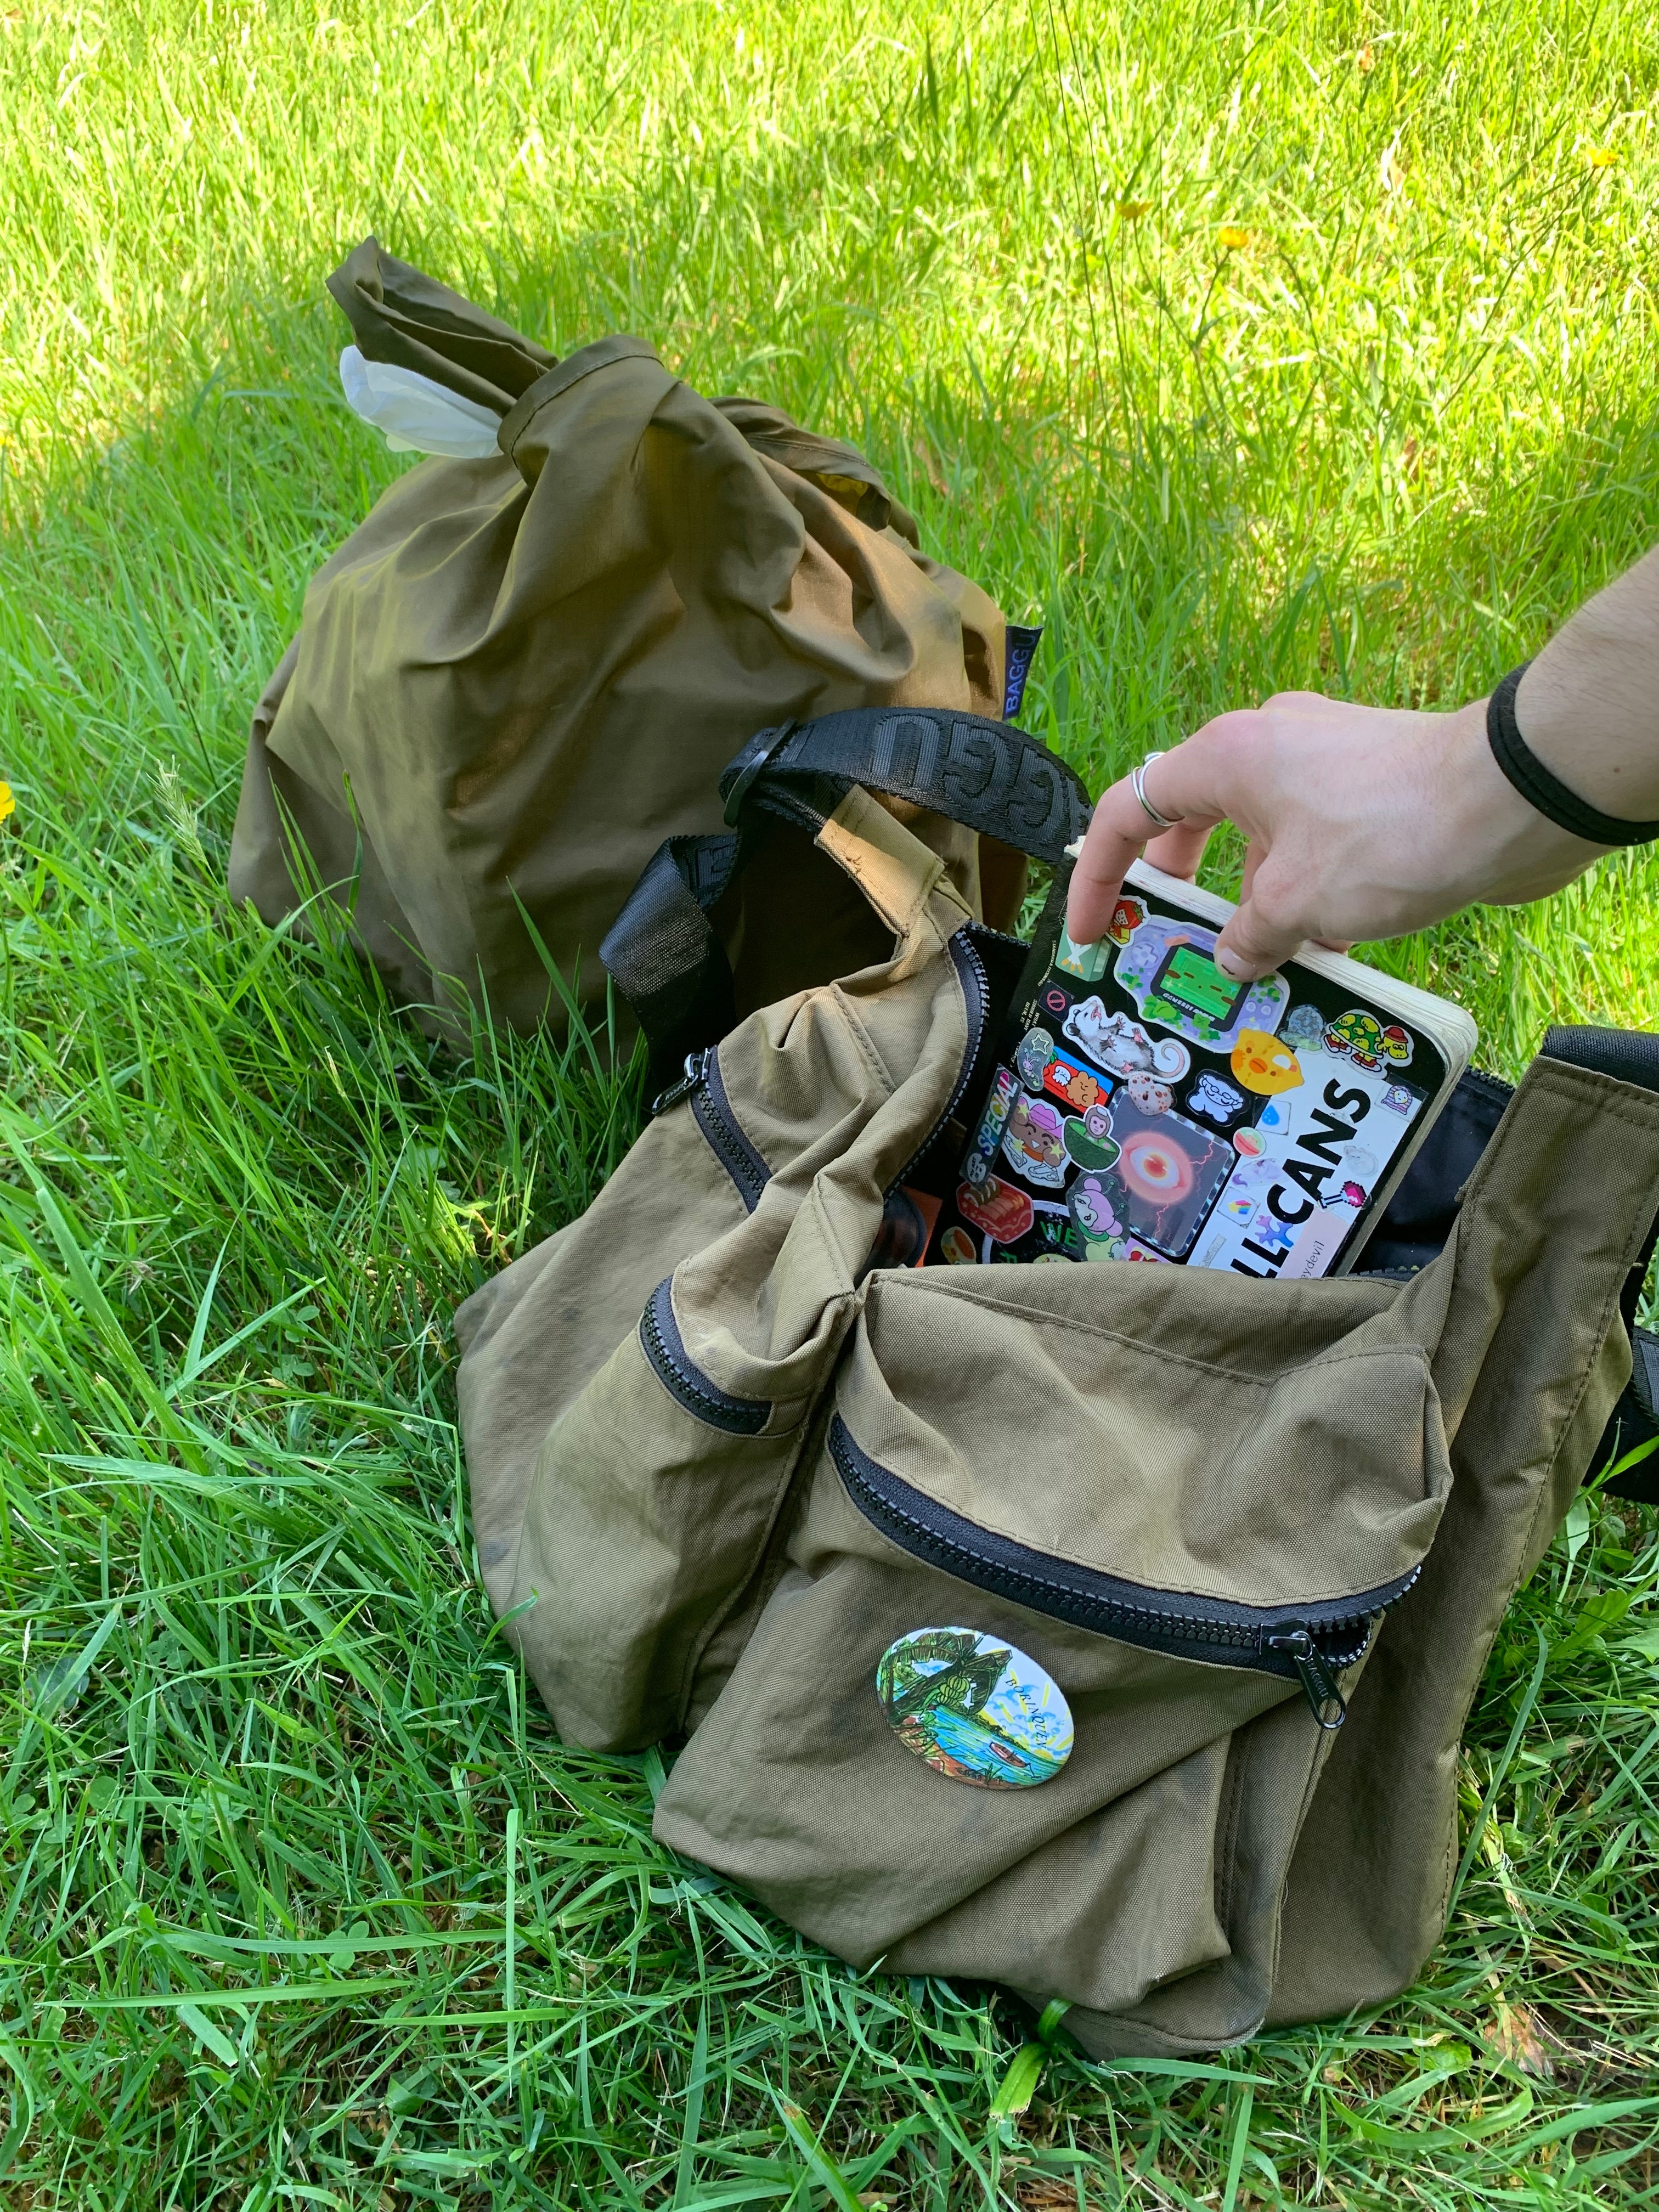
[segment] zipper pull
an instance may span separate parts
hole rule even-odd
[[[1338,1683],[1327,1662],[1307,1628],[1298,1628],[1267,1638],[1267,1649],[1291,1658],[1316,1723],[1322,1730],[1334,1732],[1344,1724],[1346,1710]]]
[[[707,1063],[714,1047],[686,1055],[683,1076],[659,1094],[651,1103],[649,1112],[652,1118],[683,1102],[702,1080]]]

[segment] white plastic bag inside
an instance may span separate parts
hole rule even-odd
[[[347,402],[361,418],[383,432],[391,450],[462,459],[483,458],[498,453],[497,433],[501,418],[492,410],[466,399],[416,371],[368,360],[355,345],[345,348],[340,357],[340,379]]]

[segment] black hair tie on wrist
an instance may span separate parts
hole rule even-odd
[[[1639,822],[1606,815],[1577,797],[1534,755],[1519,732],[1515,708],[1516,695],[1529,662],[1508,673],[1496,686],[1488,701],[1486,727],[1491,751],[1506,778],[1528,803],[1558,826],[1588,842],[1606,847],[1624,847],[1659,840],[1659,821]]]

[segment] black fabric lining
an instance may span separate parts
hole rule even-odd
[[[647,1302],[640,1323],[641,1340],[648,1362],[670,1393],[684,1408],[705,1425],[731,1434],[753,1437],[764,1428],[773,1410],[769,1402],[742,1399],[722,1390],[690,1358],[672,1310],[671,1277],[659,1284]]]
[[[1607,847],[1631,846],[1659,839],[1659,820],[1638,822],[1605,814],[1575,795],[1528,748],[1520,732],[1515,709],[1516,695],[1528,663],[1523,665],[1501,679],[1489,697],[1487,714],[1487,736],[1492,755],[1509,781],[1533,807],[1560,828],[1589,843]]]

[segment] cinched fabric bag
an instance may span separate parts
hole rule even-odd
[[[254,715],[228,870],[231,894],[276,924],[322,889],[349,908],[355,937],[397,995],[465,1031],[466,1000],[520,1030],[564,1017],[550,961],[591,1012],[605,997],[597,949],[648,859],[665,838],[719,826],[718,772],[757,726],[848,708],[913,702],[993,714],[1010,710],[1004,617],[982,589],[920,551],[915,523],[860,454],[753,400],[702,398],[635,337],[607,336],[561,361],[368,240],[329,281],[357,339],[342,364],[348,396],[398,445],[441,452],[395,483],[310,584],[299,632]],[[867,908],[836,870],[805,846],[787,856],[757,853],[715,920],[744,1009],[882,954]],[[936,823],[968,905],[1006,922],[1018,911],[1023,877],[1014,857]]]
[[[941,860],[871,795],[872,784],[1053,861],[1082,823],[1084,797],[1066,772],[1013,729],[920,713],[848,716],[754,739],[723,781],[741,836],[758,809],[809,830],[890,933],[888,957],[761,1009],[700,1047],[590,1211],[481,1289],[460,1311],[460,1403],[478,1550],[490,1598],[567,1740],[605,1750],[678,1742],[654,1830],[859,1966],[988,1979],[1068,2007],[1067,2025],[1095,2054],[1191,2052],[1383,1999],[1411,1984],[1441,1933],[1454,1860],[1458,1740],[1499,1620],[1574,1497],[1632,1370],[1626,1304],[1659,1203],[1659,1040],[1554,1031],[1483,1146],[1437,1254],[1408,1276],[1290,1281],[1139,1264],[906,1267],[933,1148],[961,1157],[966,1110],[1024,948],[977,923]],[[617,972],[661,979],[678,956],[698,1003],[717,953],[684,856],[649,879],[612,936]],[[976,1723],[1001,1696],[1024,1705],[1026,1749]]]

